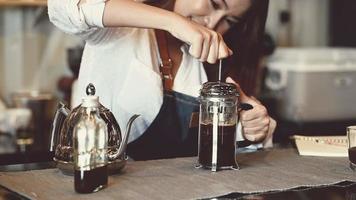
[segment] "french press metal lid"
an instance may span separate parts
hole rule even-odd
[[[217,97],[225,97],[223,98],[230,97],[238,97],[239,95],[238,91],[235,85],[231,83],[219,82],[207,82],[205,83],[204,83],[202,88],[201,91],[201,97],[205,97],[207,98],[212,97],[216,98]]]

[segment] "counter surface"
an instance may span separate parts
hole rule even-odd
[[[356,181],[356,173],[349,168],[348,158],[314,157],[299,156],[295,149],[272,149],[251,153],[240,154],[237,159],[241,169],[236,171],[230,170],[213,173],[209,170],[195,169],[196,158],[182,158],[133,162],[129,162],[122,173],[109,177],[109,186],[104,190],[88,195],[82,195],[74,193],[73,177],[64,175],[57,169],[36,170],[21,172],[0,172],[0,185],[8,189],[31,199],[129,199],[192,199],[214,197],[236,192],[248,193],[275,190],[282,190],[299,186],[327,185],[345,180]]]

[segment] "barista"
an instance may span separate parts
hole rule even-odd
[[[78,36],[86,41],[78,82],[79,91],[84,91],[79,96],[84,96],[85,87],[90,83],[94,84],[104,106],[111,110],[122,127],[134,113],[142,115],[134,123],[129,140],[128,153],[133,159],[140,160],[194,155],[197,151],[197,128],[191,114],[199,110],[196,98],[203,83],[217,78],[215,62],[220,59],[227,58],[224,62],[224,79],[241,87],[246,93],[240,89],[241,101],[254,105],[252,110],[241,112],[244,137],[251,142],[261,142],[266,145],[271,144],[272,136],[276,122],[270,118],[265,107],[253,97],[259,54],[260,40],[263,34],[268,4],[268,0],[154,0],[143,2],[128,0],[48,0],[49,15],[51,22],[64,31]],[[160,64],[168,56],[171,60],[172,66],[162,83]],[[80,98],[74,96],[76,104],[80,104]],[[155,28],[166,32],[155,32]]]

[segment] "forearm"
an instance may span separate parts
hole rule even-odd
[[[149,28],[162,29],[170,32],[170,25],[173,22],[171,21],[180,20],[181,16],[172,12],[162,9],[151,6],[141,3],[136,2],[132,0],[109,0],[106,2],[103,19],[103,23],[105,27],[132,27]]]

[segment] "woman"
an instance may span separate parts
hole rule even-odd
[[[234,50],[235,55],[228,59],[227,63],[230,68],[225,69],[225,74],[232,77],[225,80],[237,84],[234,80],[239,82],[249,95],[253,94],[252,90],[258,58],[258,43],[264,27],[268,0],[170,0],[138,2],[130,0],[49,0],[48,4],[50,20],[58,27],[68,33],[79,36],[86,41],[78,82],[82,97],[87,84],[92,83],[96,86],[98,95],[103,105],[111,109],[121,126],[127,122],[130,116],[137,113],[142,116],[135,121],[129,140],[128,153],[135,160],[140,160],[195,155],[197,145],[197,127],[192,123],[192,113],[198,111],[198,103],[196,99],[202,84],[207,81],[211,74],[209,70],[205,71],[202,61],[213,64],[218,60],[232,55]],[[268,115],[265,107],[255,99],[247,96],[241,89],[241,101],[252,104],[254,109],[241,113],[242,123],[244,127],[244,136],[247,140],[255,142],[270,141],[274,127],[273,121]],[[226,35],[232,49],[229,48],[222,35]],[[81,98],[76,98],[78,104]],[[206,68],[217,68],[212,66]]]

